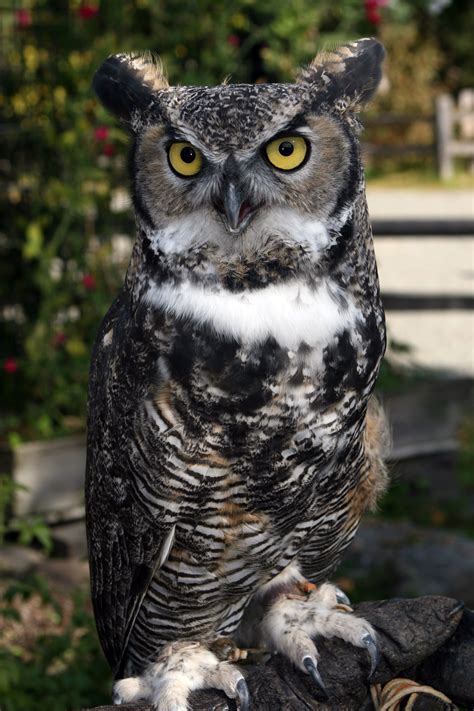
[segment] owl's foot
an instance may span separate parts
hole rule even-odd
[[[262,620],[261,627],[264,641],[270,649],[281,653],[292,661],[294,665],[311,676],[319,692],[321,699],[327,700],[327,695],[321,675],[318,669],[318,650],[312,639],[317,636],[328,637],[338,637],[358,647],[365,648],[370,656],[369,680],[377,666],[378,656],[375,631],[367,621],[352,614],[348,598],[336,587],[327,583],[318,588],[311,589],[311,584],[299,583],[294,595],[287,593],[276,598]]]
[[[117,705],[142,701],[151,703],[156,711],[188,711],[187,699],[192,690],[211,688],[222,690],[229,698],[239,699],[240,711],[249,711],[249,695],[247,685],[241,671],[227,659],[244,658],[230,641],[228,648],[225,642],[216,641],[212,647],[217,647],[215,652],[199,642],[181,640],[167,645],[161,652],[157,660],[148,667],[142,676],[125,678],[115,683],[113,691],[113,703]],[[220,661],[224,656],[227,661]]]

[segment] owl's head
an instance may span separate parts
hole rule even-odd
[[[125,123],[134,139],[131,161],[134,201],[137,216],[153,252],[183,265],[192,253],[195,268],[197,254],[206,259],[208,270],[225,275],[238,264],[290,263],[295,270],[300,261],[317,260],[331,245],[349,215],[361,182],[356,115],[372,97],[380,80],[384,49],[376,39],[363,39],[316,56],[312,63],[300,72],[293,84],[221,85],[213,87],[169,87],[160,64],[150,56],[117,55],[107,58],[94,77],[94,88],[104,105]]]

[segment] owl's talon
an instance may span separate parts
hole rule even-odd
[[[309,656],[305,656],[303,660],[303,664],[318,690],[322,701],[327,701],[329,698],[325,687],[317,666],[317,661],[313,658]]]
[[[346,603],[347,597],[331,584],[325,583],[310,593],[304,601],[297,597],[286,595],[275,596],[274,602],[265,613],[260,625],[263,641],[271,650],[281,653],[296,666],[309,674],[322,700],[328,700],[328,695],[318,669],[318,652],[314,643],[315,637],[338,638],[357,647],[365,649],[370,657],[370,679],[374,673],[379,660],[375,632],[367,621],[351,613],[351,609]]]
[[[345,613],[352,613],[354,612],[353,608],[347,605],[343,604],[338,604],[336,605],[335,605],[334,609]]]
[[[239,698],[240,711],[249,711],[250,707],[250,696],[247,684],[243,676],[237,683],[236,688],[236,692],[238,700]]]
[[[349,598],[340,588],[336,587],[335,586],[335,591],[336,599],[338,603],[349,607],[351,606],[351,603]]]
[[[369,682],[372,678],[377,666],[380,659],[380,655],[378,649],[375,639],[370,633],[366,633],[362,636],[361,640],[364,646],[367,650],[369,655],[371,664],[368,678]]]
[[[129,677],[115,682],[113,692],[113,704],[132,703],[142,701],[150,703],[155,711],[186,711],[188,707],[187,701],[190,693],[197,689],[214,688],[223,691],[227,697],[240,700],[240,711],[249,711],[249,692],[244,678],[239,668],[229,661],[223,661],[204,643],[194,643],[187,640],[178,640],[163,647],[155,661],[146,668],[141,676]],[[214,646],[222,651],[225,646],[221,639]]]
[[[113,690],[112,697],[112,704],[115,705],[122,705],[124,702],[122,697],[118,692],[114,691]]]

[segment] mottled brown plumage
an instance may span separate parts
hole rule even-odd
[[[134,137],[131,164],[138,235],[124,287],[101,325],[92,359],[86,500],[93,603],[101,642],[118,682],[114,691],[120,700],[150,699],[160,711],[185,709],[188,690],[211,684],[246,703],[245,683],[237,666],[221,663],[214,650],[229,648],[226,638],[267,645],[286,654],[322,687],[312,635],[337,635],[374,653],[373,630],[365,621],[345,613],[345,597],[330,584],[310,592],[303,576],[319,584],[331,574],[355,532],[364,509],[373,505],[386,480],[378,444],[382,430],[380,413],[369,403],[385,344],[384,323],[358,147],[356,112],[367,102],[378,84],[383,50],[376,40],[360,40],[317,59],[291,84],[168,88],[159,66],[125,54],[107,59],[93,82],[105,105],[125,122]]]

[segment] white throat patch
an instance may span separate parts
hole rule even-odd
[[[189,319],[197,325],[206,325],[214,330],[217,335],[232,337],[245,346],[263,342],[272,336],[282,348],[295,349],[303,342],[312,347],[323,347],[344,330],[353,326],[360,313],[351,299],[345,306],[345,299],[337,299],[339,287],[326,278],[314,289],[296,280],[278,285],[271,285],[261,289],[234,293],[221,289],[213,289],[186,282],[178,284],[165,283],[151,286],[145,298],[146,302],[163,309],[168,313],[179,318]]]
[[[225,254],[230,254],[237,249],[239,253],[256,254],[270,242],[291,245],[301,245],[307,250],[312,259],[318,259],[330,244],[331,240],[327,227],[321,220],[291,208],[273,207],[257,213],[237,242],[235,236],[228,233],[214,210],[203,209],[196,211],[192,214],[174,218],[158,229],[150,232],[149,239],[154,248],[161,251],[166,255],[181,254],[192,248],[198,248],[205,244],[216,246]]]

